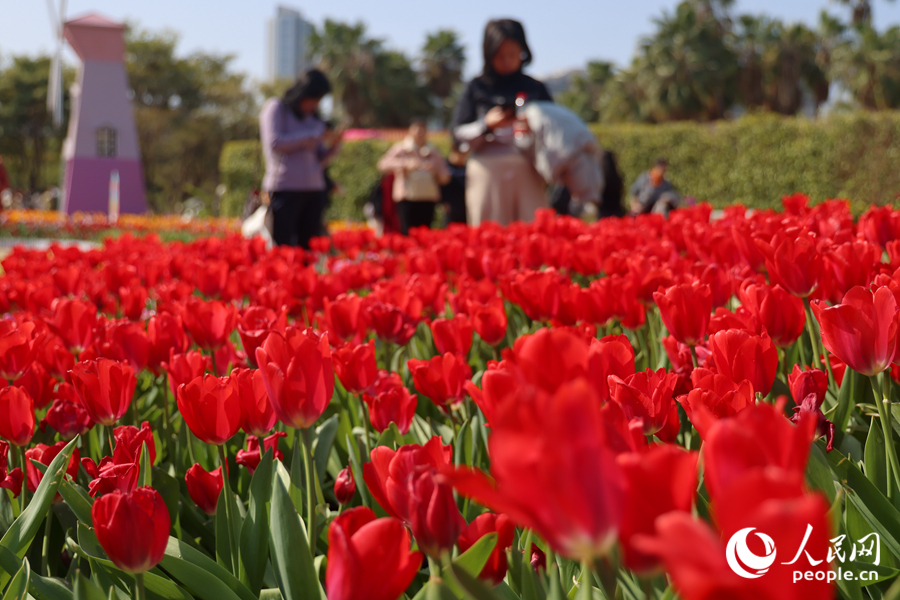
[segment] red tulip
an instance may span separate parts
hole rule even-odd
[[[50,446],[40,443],[34,447],[25,451],[26,464],[27,484],[29,491],[35,492],[42,479],[44,474],[35,467],[31,461],[33,460],[44,465],[48,466],[51,462],[64,448],[68,442],[62,441]],[[72,453],[66,471],[67,475],[73,479],[77,476],[79,465],[79,452],[77,448]],[[61,499],[58,493],[55,498],[58,503]]]
[[[530,563],[532,569],[536,574],[540,568],[546,572],[546,555],[536,544],[532,543],[531,548],[531,552]]]
[[[730,378],[735,384],[746,380],[750,381],[755,391],[764,396],[768,394],[776,377],[778,365],[778,352],[768,335],[755,336],[742,330],[732,329],[714,333],[708,340],[715,372]]]
[[[430,326],[438,353],[442,355],[449,352],[457,354],[464,358],[468,356],[472,344],[474,328],[469,318],[464,315],[459,314],[450,319],[435,319]]]
[[[76,436],[84,434],[92,427],[93,423],[89,414],[77,400],[62,397],[56,399],[49,409],[42,425],[45,422],[55,429],[63,439],[70,440]],[[70,386],[62,382],[59,386]]]
[[[416,389],[438,406],[444,407],[460,402],[464,395],[464,384],[471,376],[471,369],[464,359],[457,354],[447,353],[442,356],[436,356],[428,360],[409,359],[407,363]]]
[[[276,460],[283,460],[283,454],[278,447],[278,439],[288,435],[284,432],[276,431],[271,435],[263,439],[262,449],[260,446],[260,438],[251,435],[247,437],[247,450],[239,450],[236,454],[236,463],[246,467],[252,476],[258,466],[264,452],[273,451],[273,458]]]
[[[492,346],[496,346],[505,338],[508,324],[505,307],[502,299],[496,297],[485,304],[478,304],[469,309],[473,328],[486,343]]]
[[[379,339],[401,345],[408,343],[416,331],[416,321],[405,312],[395,306],[376,301],[368,303],[366,317],[369,325]]]
[[[153,568],[162,560],[168,543],[171,520],[165,504],[160,493],[149,487],[142,487],[129,494],[115,492],[103,496],[94,501],[91,512],[92,520],[97,538],[102,547],[115,566],[128,573],[143,573]]]
[[[508,568],[506,552],[512,545],[515,532],[515,525],[505,514],[483,513],[477,517],[463,529],[458,541],[460,551],[462,554],[484,536],[493,533],[498,535],[497,542],[487,562],[479,574],[479,578],[489,581],[494,585],[498,585],[504,578]]]
[[[765,257],[766,267],[773,285],[780,285],[793,295],[804,298],[816,290],[823,275],[824,265],[815,243],[809,234],[804,234],[793,228],[773,239],[771,245],[759,239],[755,240],[757,246]]]
[[[375,343],[373,339],[366,343],[353,346],[349,344],[333,352],[334,367],[338,378],[346,390],[357,393],[367,390],[374,382],[378,373],[375,350]]]
[[[324,299],[324,312],[325,320],[329,330],[345,341],[353,338],[360,330],[360,320],[362,304],[362,298],[355,295],[341,294],[332,301]]]
[[[440,471],[452,463],[452,446],[442,446],[441,437],[434,437],[423,446],[412,444],[403,445],[396,452],[385,446],[375,447],[371,453],[371,462],[363,464],[363,478],[370,492],[375,499],[388,514],[406,523],[410,522],[410,511],[407,484],[416,471],[427,470]]]
[[[157,373],[163,364],[170,361],[170,356],[183,354],[189,348],[189,341],[181,317],[167,312],[159,312],[148,320],[147,327],[147,333],[150,345],[148,365]]]
[[[517,272],[505,279],[501,279],[501,283],[505,282],[504,295],[512,302],[519,305],[528,317],[536,321],[549,321],[556,317],[560,303],[560,287],[565,284],[565,278],[555,271],[551,269],[544,271],[534,271],[526,270]]]
[[[237,323],[237,329],[243,346],[244,352],[249,362],[255,367],[255,351],[263,343],[270,332],[274,330],[284,334],[287,324],[287,313],[283,311],[277,313],[271,309],[261,306],[249,306],[239,317]]]
[[[191,351],[181,354],[177,354],[172,348],[167,362],[161,363],[167,372],[169,383],[173,396],[176,395],[177,388],[182,384],[186,384],[212,370],[212,362],[209,356],[205,355],[198,351]]]
[[[415,414],[417,403],[417,397],[409,392],[397,373],[382,372],[368,393],[363,394],[362,398],[368,408],[369,418],[375,430],[382,432],[389,428],[392,422],[396,423],[399,431],[404,435],[408,432]]]
[[[516,393],[499,407],[491,421],[492,433],[488,441],[492,479],[485,474],[467,467],[446,470],[458,492],[495,511],[505,513],[518,525],[532,529],[560,553],[570,558],[589,560],[607,553],[614,542],[622,510],[624,480],[613,454],[606,444],[606,427],[598,395],[582,377],[562,386],[554,395],[544,392]]]
[[[137,382],[132,367],[107,358],[100,358],[96,360],[82,361],[76,364],[68,374],[81,403],[94,422],[108,426],[112,425],[126,413],[131,403]]]
[[[217,508],[217,502],[224,485],[221,466],[210,472],[205,471],[199,463],[196,463],[186,471],[185,479],[188,492],[191,498],[198,507],[209,515],[215,515]]]
[[[21,489],[24,476],[22,470],[18,467],[10,471],[8,469],[8,461],[9,443],[0,439],[0,489],[7,489],[11,491],[16,498],[20,495]]]
[[[38,361],[34,361],[28,369],[14,383],[28,392],[34,401],[35,409],[42,409],[52,402],[54,394],[54,386],[57,382]],[[77,395],[72,397],[77,399]]]
[[[35,358],[34,335],[35,324],[32,322],[16,323],[8,319],[0,319],[0,378],[10,381],[14,381],[23,375]]]
[[[410,534],[400,521],[392,518],[377,519],[370,508],[358,507],[344,512],[333,520],[329,528],[328,537],[329,545],[325,578],[325,586],[329,600],[395,600],[402,595],[412,582],[421,567],[423,557],[421,552],[410,552]]]
[[[665,369],[655,371],[648,370],[630,375],[624,380],[615,375],[609,375],[612,400],[621,407],[630,421],[639,420],[647,436],[658,432],[665,427],[673,404],[673,395],[677,379],[675,373],[667,373]]]
[[[77,355],[90,345],[93,339],[97,316],[97,309],[94,305],[74,299],[61,298],[55,301],[53,306],[54,318],[48,324],[63,341],[68,349]]]
[[[738,294],[742,308],[750,313],[762,329],[754,328],[759,335],[765,331],[770,336],[774,344],[782,349],[794,344],[803,332],[806,321],[806,314],[803,302],[800,298],[789,293],[779,285],[772,287],[762,284],[753,283],[749,280],[741,286]]]
[[[288,328],[285,336],[273,331],[255,354],[268,394],[276,414],[285,425],[299,429],[305,429],[313,425],[327,407],[333,395],[334,385],[334,371],[331,352],[326,336],[319,338],[310,330],[304,332],[297,328]]]
[[[819,301],[811,301],[812,310],[819,323],[825,348],[854,370],[864,375],[871,376],[886,370],[897,357],[898,303],[891,291],[885,287],[878,288],[874,293],[862,287],[853,287],[844,297],[840,305],[829,307]]]
[[[716,420],[733,416],[755,404],[755,395],[752,384],[747,379],[736,385],[730,378],[703,368],[694,369],[691,375],[693,388],[688,394],[677,399],[702,438],[705,438],[709,429]]]
[[[139,462],[143,449],[143,445],[147,446],[149,459],[152,465],[156,460],[156,448],[152,430],[148,422],[144,421],[140,429],[131,425],[115,427],[114,431],[115,449],[116,458],[118,462]]]
[[[230,377],[237,389],[242,408],[243,421],[241,426],[244,431],[253,436],[262,437],[272,430],[278,420],[268,396],[261,372],[257,369],[239,369],[232,370]]]
[[[335,480],[334,489],[335,496],[339,504],[345,505],[351,502],[356,492],[356,487],[352,472],[349,467],[345,467],[338,474]]]
[[[791,373],[788,377],[788,383],[795,402],[799,404],[805,398],[811,394],[815,396],[815,403],[819,405],[823,402],[828,386],[828,378],[826,373],[819,369],[802,369],[799,365],[795,364]]]
[[[624,563],[629,569],[643,574],[656,569],[659,563],[658,558],[643,553],[632,544],[635,535],[652,534],[655,530],[654,523],[659,516],[675,511],[690,513],[697,482],[697,453],[685,451],[677,446],[664,444],[651,446],[649,450],[640,454],[632,453],[619,455],[618,461],[625,478],[625,498],[619,539],[622,545]]]
[[[0,389],[0,435],[13,445],[22,447],[27,446],[34,434],[36,422],[34,408],[34,403],[31,397],[23,388],[16,386],[10,386]]]
[[[824,252],[825,264],[831,276],[830,281],[828,299],[837,302],[852,288],[858,286],[868,286],[872,280],[873,273],[881,258],[881,251],[866,241],[858,240],[832,245]]]
[[[185,304],[182,315],[186,328],[197,345],[203,350],[216,350],[225,344],[237,324],[237,313],[235,308],[232,304],[217,300],[205,301],[192,296]]]
[[[229,378],[219,378],[210,374],[206,374],[178,387],[176,396],[178,408],[185,422],[196,437],[205,442],[214,445],[221,445],[235,435],[240,428],[242,420],[241,404],[236,386]]]
[[[712,309],[712,295],[709,287],[699,282],[671,286],[663,292],[654,292],[653,298],[659,308],[661,318],[667,329],[678,341],[689,346],[696,346],[704,341]]]
[[[122,316],[132,321],[139,321],[146,304],[148,296],[147,289],[139,285],[134,286],[124,287],[118,288],[118,294]]]
[[[451,551],[466,524],[454,500],[452,487],[443,476],[427,468],[415,470],[407,481],[407,489],[410,520],[410,528],[420,549],[430,556],[440,558],[442,554]]]

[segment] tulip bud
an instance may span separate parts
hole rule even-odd
[[[352,500],[356,490],[355,482],[350,468],[346,467],[339,472],[335,480],[334,491],[337,501],[342,505],[346,505]]]
[[[185,478],[189,495],[196,505],[209,515],[216,515],[217,503],[224,484],[221,467],[209,472],[205,471],[199,463],[195,463],[192,467],[187,470]]]

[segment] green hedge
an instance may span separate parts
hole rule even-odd
[[[819,120],[768,115],[749,115],[733,121],[704,124],[685,122],[656,125],[626,124],[596,124],[591,126],[603,146],[615,152],[627,186],[660,155],[670,160],[669,179],[683,193],[720,207],[739,202],[751,207],[780,207],[781,196],[799,191],[808,194],[815,203],[829,198],[851,198],[853,211],[859,213],[869,205],[895,202],[900,190],[900,113],[894,112],[836,114]],[[329,174],[346,190],[334,199],[329,218],[362,220],[362,208],[379,176],[374,164],[391,144],[380,140],[348,142],[333,163]],[[256,186],[262,174],[254,175],[259,142],[245,141],[226,143],[220,162],[222,180],[229,188],[222,206],[227,216],[239,215],[249,190]],[[434,142],[445,151],[448,145],[446,136],[434,136]]]

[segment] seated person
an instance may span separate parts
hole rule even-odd
[[[655,207],[665,195],[668,208],[673,208],[680,203],[680,198],[674,187],[665,178],[668,162],[660,157],[649,171],[640,174],[630,189],[631,202],[630,207],[632,214],[644,214],[653,212]]]

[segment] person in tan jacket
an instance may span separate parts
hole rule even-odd
[[[440,186],[449,182],[451,175],[445,160],[439,151],[427,142],[427,128],[424,121],[416,120],[410,126],[408,136],[390,148],[386,154],[379,160],[377,167],[382,173],[393,172],[395,176],[392,190],[400,222],[401,233],[406,236],[412,227],[430,227],[434,218],[435,206],[440,199]]]

